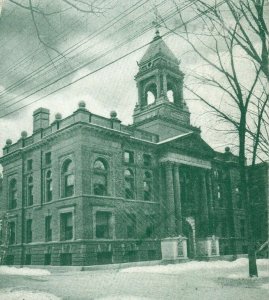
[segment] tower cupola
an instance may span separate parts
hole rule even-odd
[[[159,132],[159,127],[163,128],[164,122],[166,122],[168,127],[177,128],[176,133],[173,129],[164,136],[165,139],[170,135],[179,134],[183,132],[189,131],[190,125],[190,114],[183,97],[183,84],[184,74],[179,68],[179,61],[163,40],[158,30],[156,30],[156,33],[148,48],[138,64],[139,70],[135,78],[138,90],[138,102],[135,108],[133,117],[134,119],[134,126],[155,132]]]

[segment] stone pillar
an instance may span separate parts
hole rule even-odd
[[[174,186],[175,207],[176,225],[176,233],[181,236],[183,235],[182,226],[182,218],[181,199],[180,180],[179,173],[179,169],[178,165],[174,165],[173,168]]]
[[[138,103],[140,107],[143,106],[144,102],[143,104],[143,98],[141,84],[140,82],[137,82],[138,99]]]
[[[208,205],[207,200],[208,202],[207,196],[206,177],[205,171],[204,170],[201,174],[201,197],[202,195],[201,204],[201,217],[202,233],[204,237],[207,237],[209,233],[209,224],[208,209]]]
[[[165,72],[163,75],[163,90],[165,98],[167,98],[167,77],[165,76],[167,76]]]
[[[160,216],[161,220],[160,221],[161,233],[161,237],[165,237],[166,235],[166,223],[167,215],[165,201],[166,196],[165,193],[165,187],[164,189],[165,183],[165,179],[164,168],[163,164],[160,164],[159,167],[159,173],[158,175],[159,179],[158,184],[159,182],[159,194],[160,212]]]
[[[206,175],[207,179],[208,193],[208,197],[209,215],[209,235],[215,235],[215,220],[214,205],[213,203],[212,180],[210,171],[208,171]]]
[[[174,194],[173,179],[172,164],[170,163],[166,163],[165,167],[166,179],[166,202],[167,222],[167,236],[172,237],[176,235],[175,226],[175,211]]]
[[[159,73],[156,75],[156,79],[157,93],[157,99],[159,99],[161,95],[161,75]]]
[[[202,236],[196,240],[197,250],[197,256],[203,258],[208,258],[216,256],[219,256],[219,241],[213,233],[213,222],[214,214],[213,209],[212,184],[211,180],[210,175],[207,171],[203,171],[201,175],[201,193],[202,197],[201,202],[201,225],[203,229]]]

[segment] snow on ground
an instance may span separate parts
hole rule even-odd
[[[37,292],[25,290],[18,290],[6,289],[2,289],[4,290],[0,290],[0,299],[9,300],[57,300],[61,299],[57,297],[52,294],[41,292]]]
[[[48,270],[38,269],[33,269],[25,267],[21,268],[12,267],[4,266],[0,266],[0,274],[13,275],[32,276],[46,276],[51,274]]]
[[[261,288],[269,290],[269,283],[261,285]]]
[[[205,261],[193,261],[185,263],[179,264],[160,265],[154,266],[138,267],[134,267],[128,268],[121,270],[121,272],[128,273],[148,273],[171,274],[179,274],[188,271],[208,270],[225,269],[235,269],[241,267],[246,267],[248,264],[248,260],[245,258],[241,258],[232,262],[224,261],[213,261],[209,262]],[[257,266],[269,266],[269,259],[263,259],[261,260],[257,260]]]
[[[96,300],[150,300],[153,298],[139,297],[127,295],[118,295],[116,296],[109,296],[100,298],[96,298]]]
[[[238,273],[230,274],[227,276],[227,278],[232,279],[249,279],[249,276],[247,272],[242,272]],[[260,278],[269,277],[269,271],[258,271],[258,278]],[[250,278],[253,279],[257,279],[257,277],[252,277],[254,278]]]

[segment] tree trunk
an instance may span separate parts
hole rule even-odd
[[[256,263],[255,242],[255,238],[253,233],[252,210],[251,200],[248,195],[247,176],[245,158],[245,137],[246,119],[243,113],[240,121],[239,136],[239,157],[240,179],[240,188],[242,195],[242,199],[245,199],[246,206],[247,222],[248,249],[249,271],[249,276],[252,277],[258,276],[258,272]]]

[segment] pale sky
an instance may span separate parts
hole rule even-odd
[[[63,13],[50,15],[45,18],[37,14],[35,16],[41,38],[48,44],[64,55],[61,56],[51,49],[45,47],[38,41],[36,31],[29,11],[13,4],[9,0],[5,0],[0,19],[0,60],[0,148],[4,146],[7,138],[17,141],[22,131],[26,130],[30,136],[32,132],[32,112],[39,107],[50,108],[51,122],[58,111],[65,117],[77,109],[77,103],[83,99],[91,112],[108,117],[111,110],[116,110],[119,118],[123,123],[128,124],[132,123],[132,114],[137,98],[137,92],[134,77],[138,70],[137,64],[146,50],[146,47],[64,89],[45,97],[49,93],[97,69],[127,53],[151,41],[154,35],[154,29],[151,23],[155,20],[154,7],[165,20],[165,24],[170,28],[180,25],[178,14],[172,14],[175,9],[173,1],[153,0],[149,1],[135,0],[119,0],[95,1],[95,5],[104,5],[106,12],[102,15],[96,15],[80,12],[74,9],[70,9],[59,0],[54,2],[49,0],[33,1],[37,8],[46,12],[53,12],[61,9]],[[204,105],[192,99],[191,95],[184,91],[185,98],[190,110],[192,125],[201,126],[203,138],[214,148],[219,151],[223,151],[225,147],[233,144],[230,137],[215,131],[215,121]],[[164,40],[181,62],[181,69],[186,74],[184,83],[188,85],[189,73],[194,70],[201,69],[201,61],[189,51],[189,46],[175,35],[168,35]],[[68,72],[73,74],[43,90],[42,88]],[[193,16],[193,11],[189,8],[185,8],[181,13],[186,21]],[[200,29],[200,22],[196,21],[191,24],[194,31]],[[219,94],[212,90],[211,97],[220,98]],[[168,31],[164,28],[160,28],[161,35]],[[28,1],[21,0],[20,3],[27,5]],[[87,66],[76,71],[75,70],[87,63]],[[183,7],[184,1],[178,1],[179,5]],[[121,20],[114,19],[121,14]],[[105,52],[109,53],[102,57]],[[44,98],[37,102],[40,97]]]

